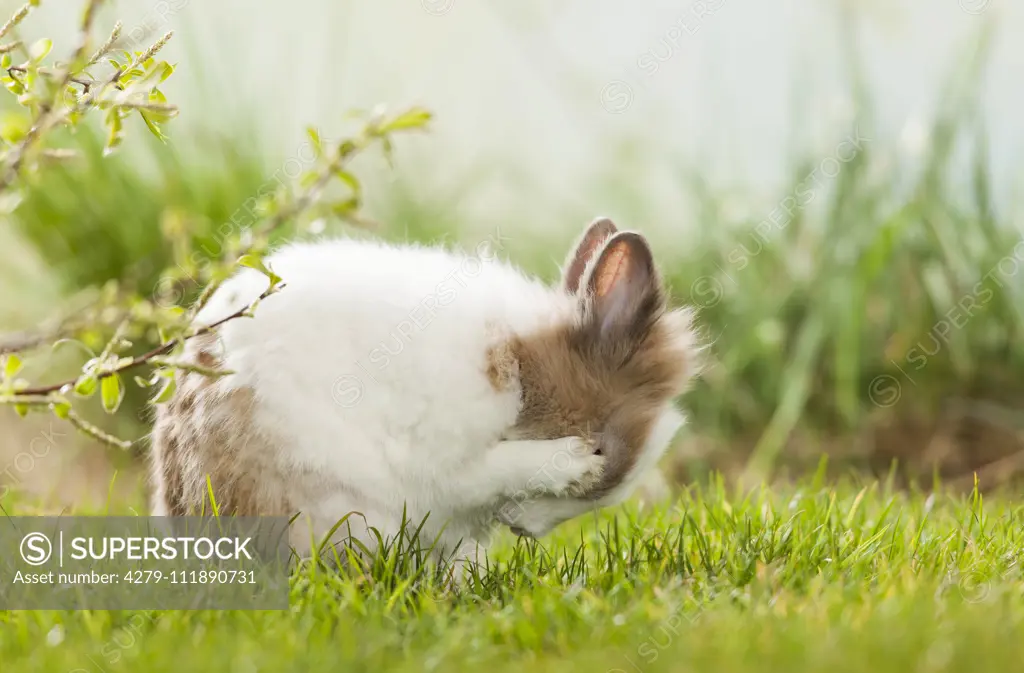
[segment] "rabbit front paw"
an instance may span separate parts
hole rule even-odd
[[[558,452],[552,456],[550,473],[551,471],[550,493],[557,496],[583,497],[599,483],[604,470],[606,458],[597,452],[596,442],[590,438],[570,437],[564,450]]]
[[[605,456],[597,453],[596,442],[580,437],[572,436],[546,440],[508,440],[500,442],[481,465],[481,471],[474,476],[475,488],[484,492],[491,491],[516,500],[545,496],[578,497],[587,493],[599,482],[605,467]]]

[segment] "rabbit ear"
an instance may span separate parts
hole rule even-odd
[[[605,244],[587,277],[587,298],[591,303],[590,323],[598,328],[601,339],[624,337],[637,339],[643,337],[664,309],[665,301],[649,245],[644,237],[634,232],[621,232],[613,236]]]
[[[597,218],[589,225],[574,247],[565,264],[562,283],[565,290],[571,294],[578,293],[584,272],[594,255],[601,247],[608,238],[618,231],[615,225],[609,218]]]

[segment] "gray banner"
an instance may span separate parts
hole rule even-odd
[[[0,610],[35,609],[288,609],[290,551],[287,518],[271,517],[0,517]]]

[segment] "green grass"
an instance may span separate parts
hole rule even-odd
[[[1024,638],[1024,504],[1013,500],[896,491],[883,482],[823,487],[820,478],[790,486],[739,493],[716,482],[687,491],[676,502],[642,512],[631,506],[564,526],[538,545],[502,537],[492,554],[492,563],[456,595],[399,570],[386,558],[367,574],[332,572],[310,567],[294,575],[289,612],[12,612],[0,614],[0,657],[5,671],[279,671],[566,670],[647,672],[687,670],[752,671],[1019,671]]]

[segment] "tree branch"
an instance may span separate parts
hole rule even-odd
[[[67,81],[82,86],[84,91],[88,91],[91,86],[100,83],[96,80],[88,79],[72,76]],[[55,77],[57,76],[64,77],[64,73],[58,69],[45,67],[37,69],[39,74],[49,77]],[[21,65],[13,65],[7,68],[9,74],[14,72],[21,73],[28,73],[28,67]]]
[[[35,330],[26,330],[5,335],[0,340],[0,355],[16,353],[51,344],[60,339],[68,338],[95,320],[95,314],[101,306],[99,299],[89,293],[82,293],[74,297],[74,305],[67,308],[59,315],[46,320]]]
[[[262,300],[286,286],[282,284],[270,288],[260,295],[258,299],[232,314],[215,322],[205,326],[186,336],[173,339],[147,352],[134,357],[128,362],[115,368],[103,371],[96,376],[98,380],[126,371],[147,363],[169,352],[182,343],[190,339],[212,332],[220,326],[229,321],[243,317]],[[23,397],[29,398],[43,396],[69,388],[75,384],[79,379],[75,378],[58,383],[15,391],[9,400],[20,403]],[[1,398],[0,401],[9,401]]]
[[[173,31],[169,31],[127,67],[116,69],[107,79],[95,81],[83,80],[77,83],[83,86],[84,90],[82,97],[72,106],[67,106],[59,112],[55,108],[56,99],[44,102],[39,113],[30,129],[12,149],[6,158],[7,165],[0,176],[0,191],[4,190],[15,181],[27,155],[34,145],[48,130],[62,123],[74,114],[82,112],[97,102],[109,86],[117,86],[123,74],[142,64],[162,49],[173,35]],[[77,61],[82,59],[88,44],[88,36],[99,0],[90,0],[85,13],[78,46],[62,75],[56,96],[61,96],[68,84],[74,81],[73,69]],[[99,52],[109,48],[109,41]],[[115,27],[114,33],[119,35],[119,27]],[[0,38],[4,30],[0,29]]]

